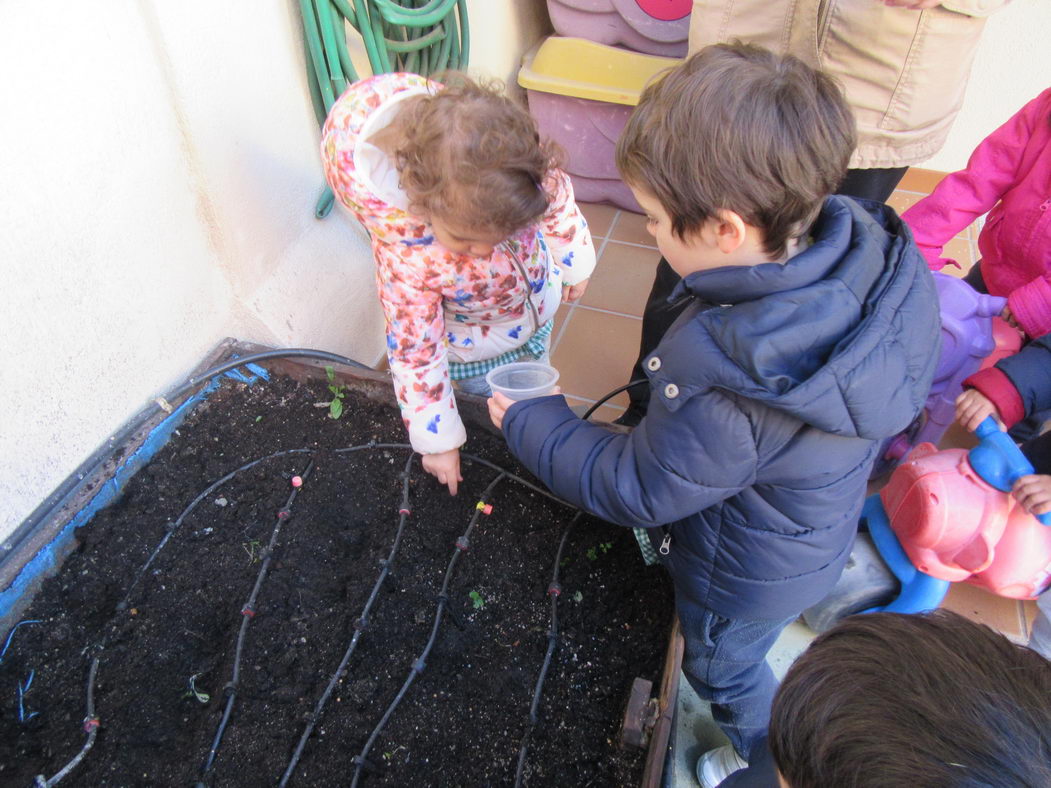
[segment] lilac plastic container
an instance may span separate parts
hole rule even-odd
[[[586,38],[606,45],[621,45],[639,52],[670,57],[682,57],[686,55],[690,12],[692,8],[692,0],[547,0],[549,14],[555,30],[559,35]]]
[[[565,149],[568,157],[566,169],[572,180],[576,201],[598,203],[607,202],[637,213],[643,213],[630,190],[621,180],[614,161],[614,154],[616,143],[634,107],[529,90],[527,95],[530,112],[537,121],[540,136],[553,138]]]
[[[995,348],[992,319],[1002,312],[1007,302],[1005,298],[980,294],[962,279],[941,273],[933,273],[940,303],[942,348],[932,387],[927,399],[924,412],[917,424],[890,442],[884,455],[885,462],[876,466],[878,471],[886,470],[886,462],[896,464],[915,446],[924,442],[937,444],[955,417],[955,400],[962,391],[963,380],[978,370],[982,362]]]

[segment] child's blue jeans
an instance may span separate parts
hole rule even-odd
[[[771,704],[778,683],[765,658],[781,632],[795,617],[780,621],[739,619],[729,619],[690,601],[676,591],[676,605],[685,642],[682,669],[695,692],[702,698],[711,702],[713,717],[741,756],[747,757],[751,749],[766,733],[769,723]]]

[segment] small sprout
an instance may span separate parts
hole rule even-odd
[[[604,542],[599,545],[603,553],[608,552],[612,547],[612,542]]]
[[[202,704],[207,704],[210,699],[210,695],[197,689],[195,685],[196,678],[201,675],[200,673],[192,675],[189,679],[189,689],[184,693],[183,697],[192,697]]]
[[[483,608],[485,604],[485,601],[481,594],[476,590],[471,590],[468,595],[472,602],[474,609],[478,610]]]
[[[582,592],[578,590],[574,594],[572,598],[574,602],[578,603],[582,602],[583,598]]]
[[[596,560],[598,555],[596,547],[591,547],[586,550],[586,557],[592,561]]]
[[[333,367],[327,365],[325,368],[329,391],[333,395],[331,400],[326,403],[318,403],[319,406],[327,406],[329,409],[329,416],[333,419],[339,419],[343,411],[343,400],[345,396],[345,385],[340,383],[335,383],[335,373]]]
[[[258,415],[255,419],[254,422],[257,423],[262,420],[262,415]]]
[[[257,540],[251,540],[246,543],[242,543],[243,548],[249,556],[249,565],[255,563],[259,558],[257,552],[261,546],[261,543]]]
[[[560,567],[564,567],[568,565],[570,562],[570,558],[568,557],[564,557],[560,562]]]

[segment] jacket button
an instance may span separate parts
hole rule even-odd
[[[669,383],[664,390],[665,396],[670,399],[673,399],[677,397],[679,393],[678,387],[673,383]]]
[[[659,357],[653,356],[647,360],[646,364],[648,371],[654,372],[658,371],[661,367],[661,361]]]

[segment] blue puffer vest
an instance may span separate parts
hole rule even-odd
[[[831,196],[813,226],[811,246],[785,263],[721,268],[687,275],[676,292],[697,297],[646,362],[652,396],[647,416],[629,436],[578,420],[560,396],[517,402],[505,415],[504,431],[512,451],[557,494],[610,521],[625,526],[663,527],[671,542],[666,562],[679,594],[728,618],[784,619],[820,600],[836,581],[849,553],[870,470],[881,441],[906,428],[922,409],[939,355],[939,313],[932,277],[903,224],[888,207]]]

